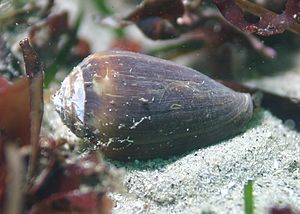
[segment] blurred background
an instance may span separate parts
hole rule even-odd
[[[252,23],[258,23],[262,16],[269,16],[270,23],[279,18],[270,16],[269,12],[280,14],[289,14],[287,1],[260,0],[254,1],[249,1],[252,8],[247,5],[239,5],[243,12],[243,18],[241,22],[235,7],[229,3],[235,1],[228,1],[227,5],[233,9],[230,16],[225,18],[220,14],[226,11],[218,1],[200,0],[159,1],[151,0],[142,1],[134,0],[119,1],[115,0],[89,0],[85,1],[75,0],[56,1],[52,0],[1,0],[0,5],[0,28],[1,32],[0,41],[0,74],[11,80],[23,74],[20,64],[21,55],[18,45],[18,41],[28,36],[31,43],[46,64],[45,81],[45,86],[54,85],[62,81],[68,72],[85,57],[91,53],[112,49],[121,49],[144,53],[171,60],[203,72],[214,78],[232,80],[238,82],[266,77],[279,73],[296,66],[300,43],[299,32],[291,30],[282,30],[277,26],[263,29],[264,33],[259,33],[259,29],[251,35]],[[294,19],[299,23],[299,13],[294,13]],[[245,21],[247,25],[243,28]]]

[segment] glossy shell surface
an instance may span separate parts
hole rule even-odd
[[[195,70],[186,67],[180,66],[168,61],[140,54],[122,51],[112,51],[91,55],[78,65],[63,82],[61,87],[53,97],[53,101],[61,117],[65,123],[76,135],[89,139],[92,143],[96,143],[107,157],[122,160],[155,158],[159,157],[166,158],[171,155],[180,154],[190,149],[201,148],[216,143],[241,131],[242,127],[251,119],[253,110],[252,100],[249,94],[235,92]]]

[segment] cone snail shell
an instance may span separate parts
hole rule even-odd
[[[168,61],[140,54],[122,51],[112,51],[90,55],[79,64],[64,80],[61,87],[52,98],[57,110],[65,124],[77,135],[88,139],[93,143],[99,144],[100,148],[107,157],[120,160],[136,159],[165,158],[171,155],[180,154],[188,150],[211,145],[240,132],[243,126],[251,119],[253,111],[252,99],[249,94],[235,92],[195,70],[186,67],[180,66]]]

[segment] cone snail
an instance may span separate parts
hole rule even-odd
[[[252,97],[248,94],[236,92],[211,79],[197,71],[168,61],[145,55],[123,51],[110,51],[90,55],[77,66],[73,70],[65,79],[60,88],[52,98],[57,111],[66,125],[78,136],[87,139],[92,143],[96,143],[105,155],[110,158],[120,160],[163,158],[182,153],[188,150],[204,147],[218,142],[239,133],[244,125],[251,119],[253,111]]]

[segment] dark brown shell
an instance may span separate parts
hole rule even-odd
[[[229,137],[241,131],[241,129],[252,117],[253,107],[250,95],[236,92],[192,69],[177,65],[171,62],[148,56],[124,51],[113,51],[91,55],[78,65],[64,81],[61,88],[56,94],[53,99],[57,109],[64,121],[76,135],[89,138],[92,142],[97,142],[105,155],[111,158],[123,160],[134,159],[145,159],[161,157],[165,158],[171,155],[182,153],[187,150],[207,146]]]

